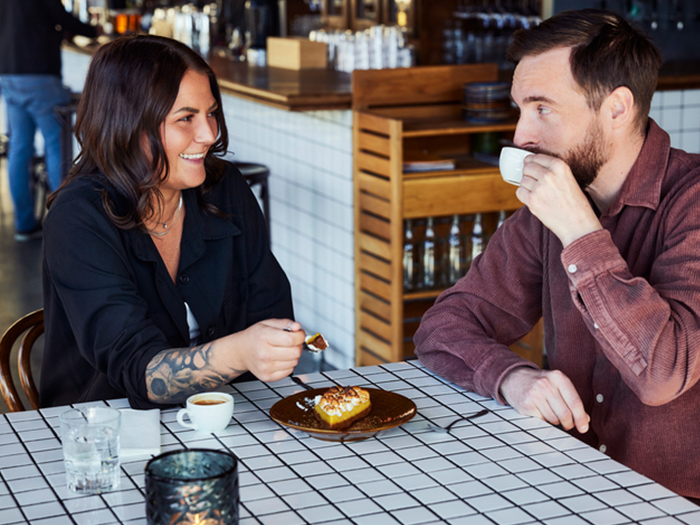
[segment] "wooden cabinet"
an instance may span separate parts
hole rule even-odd
[[[474,159],[472,147],[473,137],[483,133],[498,133],[507,140],[512,138],[516,123],[515,118],[505,123],[482,125],[469,123],[462,116],[462,88],[466,82],[488,82],[497,80],[498,73],[496,64],[458,66],[435,66],[393,70],[353,72],[354,166],[356,364],[363,365],[400,361],[413,355],[412,337],[424,313],[442,290],[407,292],[403,289],[403,270],[402,257],[405,219],[515,210],[521,206],[515,195],[515,187],[502,182],[497,166]],[[408,157],[413,158],[416,154],[435,155],[457,159],[454,170],[404,173],[403,162]],[[540,325],[525,339],[513,347],[514,351],[538,364],[542,364],[542,331]]]

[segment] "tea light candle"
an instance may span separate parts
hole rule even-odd
[[[146,512],[148,524],[191,525],[226,525],[238,523],[238,508],[239,498],[237,460],[235,456],[227,452],[204,449],[190,449],[164,453],[150,460],[145,467],[146,480]]]

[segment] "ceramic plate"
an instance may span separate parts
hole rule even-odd
[[[364,388],[369,392],[372,409],[367,416],[353,423],[349,428],[341,430],[332,430],[324,429],[314,416],[314,400],[316,396],[324,393],[328,388],[305,390],[281,400],[271,407],[270,412],[272,419],[282,425],[305,432],[315,438],[328,441],[353,441],[367,439],[376,435],[385,430],[404,424],[413,418],[417,412],[415,403],[402,395],[387,391],[371,388]]]

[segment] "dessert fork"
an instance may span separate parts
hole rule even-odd
[[[443,427],[429,421],[428,422],[428,426],[433,430],[440,433],[448,433],[454,425],[458,422],[465,420],[469,420],[477,418],[482,416],[490,412],[488,409],[482,409],[481,411],[471,414],[457,418],[445,427]]]
[[[294,375],[290,375],[289,377],[291,378],[293,382],[302,387],[308,390],[313,390],[311,389],[315,388],[307,384],[302,380]]]
[[[303,343],[303,348],[308,351],[312,353],[319,353],[329,346],[328,342],[322,334],[318,333],[308,337]],[[318,339],[321,343],[321,347],[316,346],[315,340]],[[291,332],[291,330],[288,326],[283,329],[286,331]]]

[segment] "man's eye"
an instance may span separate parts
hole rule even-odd
[[[546,107],[539,107],[538,109],[538,113],[541,115],[545,115],[551,113],[551,109],[550,109]]]

